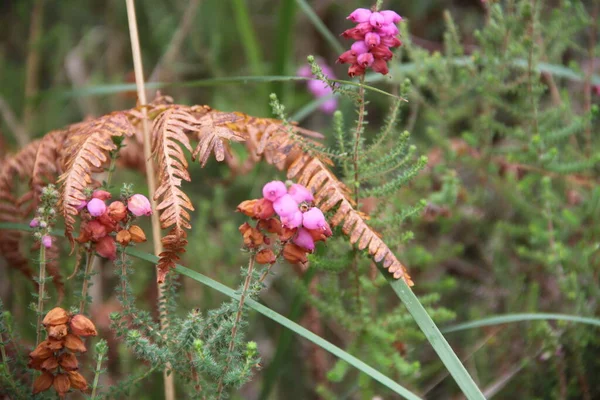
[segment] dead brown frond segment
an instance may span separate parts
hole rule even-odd
[[[178,106],[171,106],[164,109],[153,122],[152,131],[152,153],[158,162],[159,185],[154,197],[157,202],[157,210],[160,214],[161,229],[170,229],[169,233],[161,239],[165,250],[159,255],[160,259],[158,266],[159,271],[158,278],[159,283],[163,282],[168,271],[176,266],[176,262],[180,259],[179,254],[185,252],[186,240],[187,235],[186,230],[191,228],[189,211],[195,210],[189,198],[181,188],[182,180],[191,181],[187,170],[188,164],[182,146],[189,151],[192,151],[186,132],[196,132],[199,128],[197,119],[191,114],[187,108]]]
[[[198,144],[192,155],[194,161],[198,159],[202,167],[205,166],[211,153],[214,153],[216,160],[220,162],[225,160],[226,152],[229,153],[229,142],[234,141],[238,142],[245,141],[245,138],[227,127],[226,125],[233,123],[242,119],[239,115],[232,113],[223,113],[212,111],[202,116],[198,121],[200,127],[198,131]]]
[[[59,207],[65,220],[65,235],[73,247],[74,243],[72,235],[75,222],[74,216],[78,214],[78,208],[85,199],[84,189],[92,185],[92,173],[100,172],[108,160],[110,152],[117,148],[113,141],[113,137],[130,136],[134,134],[134,129],[126,114],[122,112],[116,112],[91,121],[74,125],[70,127],[63,150],[61,161],[64,172],[57,181],[62,184]]]

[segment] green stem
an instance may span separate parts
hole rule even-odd
[[[83,280],[80,305],[79,309],[79,313],[82,314],[84,313],[87,302],[87,298],[88,284],[90,274],[91,274],[95,257],[91,250],[88,250],[88,255]]]
[[[39,280],[38,301],[37,312],[36,339],[36,347],[40,342],[42,319],[43,321],[44,303],[45,291],[46,269],[46,249],[44,245],[40,242],[39,275]]]
[[[94,400],[96,396],[96,393],[99,381],[100,374],[102,361],[103,360],[103,356],[104,355],[100,354],[97,361],[94,380],[92,388],[91,400]]]

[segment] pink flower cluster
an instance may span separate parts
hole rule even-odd
[[[371,67],[374,71],[384,75],[389,72],[387,62],[391,59],[393,55],[390,48],[395,48],[401,46],[401,42],[397,36],[399,32],[396,24],[402,20],[402,17],[393,11],[388,10],[372,12],[370,9],[358,8],[346,18],[357,24],[355,28],[349,29],[342,33],[342,36],[356,41],[351,47],[351,49],[345,52],[338,58],[337,62],[351,64],[348,70],[348,75],[351,77],[364,75],[367,68]]]
[[[332,232],[322,212],[319,208],[310,206],[314,200],[313,194],[305,187],[299,184],[292,184],[288,189],[283,181],[273,181],[266,184],[263,188],[263,195],[264,199],[272,203],[273,210],[280,218],[283,227],[290,229],[298,228],[297,233],[292,242],[309,251],[313,251],[315,247],[314,232],[318,236],[322,234],[327,237],[331,236]]]
[[[320,98],[330,96],[333,92],[330,86],[319,80],[314,79],[307,82],[308,89],[316,98]],[[337,108],[337,98],[332,97],[320,105],[320,110],[328,114],[332,114]],[[323,62],[322,58],[316,61],[319,65],[324,76],[330,79],[336,79],[335,75],[330,67]],[[310,65],[303,65],[297,72],[298,76],[308,78],[313,77]]]

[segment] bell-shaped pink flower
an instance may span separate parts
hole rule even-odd
[[[396,36],[399,32],[398,28],[393,24],[383,24],[379,29],[378,27],[377,33],[382,37]]]
[[[303,226],[308,229],[320,229],[324,228],[327,224],[325,217],[321,210],[316,207],[314,207],[309,210],[303,214]]]
[[[287,193],[280,197],[273,203],[273,207],[276,213],[281,217],[289,217],[298,210],[298,203]]]
[[[372,32],[370,32],[365,35],[365,42],[366,44],[369,48],[374,47],[380,44],[381,40],[380,36],[376,33]]]
[[[358,56],[357,59],[358,64],[365,68],[373,64],[374,60],[373,54],[369,53],[365,53]]]
[[[315,248],[315,244],[313,239],[311,235],[306,229],[302,228],[301,227],[298,231],[296,236],[294,237],[293,242],[297,245],[303,248],[312,252]]]
[[[288,215],[281,216],[280,218],[283,226],[290,229],[296,228],[301,226],[303,221],[303,216],[302,211],[298,210],[297,211]]]
[[[101,200],[98,198],[92,198],[87,204],[87,208],[91,216],[98,217],[104,214],[106,210],[106,205],[103,200]]]
[[[369,51],[369,46],[364,42],[366,41],[359,41],[352,44],[351,49],[352,54],[356,56],[366,53]]]
[[[375,59],[371,67],[372,67],[373,71],[386,75],[389,71],[387,64],[387,62],[383,59]]]
[[[50,248],[52,245],[52,237],[48,235],[44,235],[41,239],[41,244],[46,248]]]
[[[393,11],[389,10],[384,10],[380,12],[384,19],[384,23],[387,24],[394,23],[394,24],[399,22],[402,21],[402,17],[400,15]]]
[[[292,184],[288,189],[288,194],[299,204],[303,202],[314,202],[314,197],[311,191],[304,186],[299,184]]]
[[[382,44],[381,44],[377,46],[373,48],[372,48],[370,52],[376,60],[377,59],[389,60],[393,57],[393,53],[389,50],[389,48]]]
[[[382,37],[381,40],[381,44],[387,47],[393,48],[398,47],[400,47],[402,44],[401,40],[395,36],[391,36],[393,37]]]
[[[87,203],[87,201],[85,200],[81,200],[78,206],[76,207],[77,211],[80,211],[86,207]]]
[[[384,16],[379,12],[373,12],[370,16],[369,18],[369,22],[372,26],[376,28],[380,28],[385,22]]]
[[[152,209],[151,204],[148,198],[141,194],[135,194],[129,198],[127,207],[132,214],[136,216],[148,216],[152,214]]]
[[[40,224],[39,220],[38,218],[34,218],[30,221],[29,226],[32,228],[38,227]]]
[[[356,40],[363,40],[366,33],[373,31],[373,26],[368,22],[363,22],[365,23],[360,23],[354,28],[349,29],[345,31],[340,35],[346,38]]]
[[[371,10],[363,8],[358,8],[349,15],[346,19],[356,23],[368,22],[370,17],[372,13]]]
[[[340,55],[337,60],[336,62],[343,64],[347,63],[351,64],[356,62],[356,57],[351,50],[348,50]]]
[[[281,181],[271,181],[263,186],[262,194],[263,192],[263,197],[270,201],[274,202],[282,196],[287,193],[287,189],[285,183]]]
[[[360,65],[357,63],[355,63],[350,66],[348,70],[348,74],[350,77],[361,76],[365,74],[365,68]]]

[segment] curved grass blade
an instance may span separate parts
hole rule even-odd
[[[333,34],[325,25],[322,21],[310,6],[305,0],[296,0],[296,3],[309,19],[315,27],[324,38],[334,51],[337,54],[342,54],[345,50],[344,48]]]
[[[516,313],[514,314],[500,315],[454,325],[442,329],[442,332],[447,333],[482,327],[517,322],[540,320],[553,320],[568,321],[600,327],[600,319],[596,318],[584,317],[564,314],[544,313]]]

